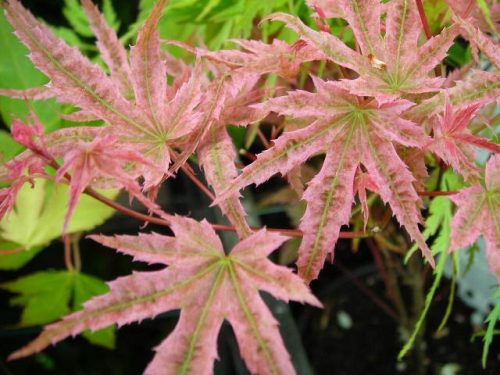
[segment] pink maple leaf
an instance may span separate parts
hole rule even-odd
[[[472,118],[482,106],[481,103],[471,105],[459,111],[455,110],[447,97],[445,104],[444,116],[437,116],[437,120],[433,124],[433,142],[427,147],[445,162],[451,166],[468,180],[479,179],[479,170],[475,164],[475,158],[474,147],[478,147],[492,151],[497,153],[500,152],[500,146],[491,142],[484,138],[473,135],[467,128]]]
[[[296,90],[285,96],[272,99],[261,105],[266,109],[292,118],[308,121],[309,125],[299,130],[286,132],[275,141],[273,147],[258,155],[257,160],[245,168],[242,172],[217,200],[224,200],[251,183],[260,184],[279,172],[284,175],[314,155],[326,153],[321,171],[311,181],[302,198],[309,203],[300,225],[304,235],[299,252],[298,266],[300,275],[308,281],[316,278],[328,253],[332,253],[342,225],[348,224],[354,197],[354,181],[356,170],[362,164],[378,187],[378,191],[383,200],[389,204],[398,220],[418,244],[430,263],[434,264],[432,256],[418,227],[421,218],[419,210],[421,202],[413,185],[414,178],[398,154],[395,146],[420,147],[429,141],[422,128],[400,116],[412,104],[407,101],[399,100],[379,105],[374,100],[362,102],[359,97],[350,94],[337,82],[326,82],[313,77],[317,93]]]
[[[143,169],[146,190],[156,185],[168,171],[172,156],[178,148],[187,148],[186,153],[192,154],[202,133],[209,127],[215,118],[213,114],[217,107],[200,105],[202,101],[201,84],[204,74],[199,67],[192,70],[191,78],[181,85],[171,99],[167,98],[167,71],[157,28],[166,0],[158,1],[139,32],[136,45],[132,47],[129,60],[125,50],[118,41],[115,33],[105,22],[95,7],[87,0],[82,3],[98,40],[98,46],[111,72],[110,76],[78,51],[53,34],[49,27],[39,21],[16,0],[9,0],[3,4],[8,18],[20,39],[31,51],[30,57],[38,68],[52,80],[46,87],[30,89],[33,95],[54,96],[61,102],[73,104],[81,109],[84,116],[104,120],[107,134],[115,134],[123,144],[127,143],[152,161],[151,167]],[[210,99],[210,91],[204,100],[220,103],[220,98]],[[13,94],[19,97],[23,93],[7,91],[0,94]],[[183,161],[189,156],[183,155]]]
[[[339,0],[337,4],[352,29],[360,50],[359,53],[351,49],[336,37],[328,33],[311,29],[294,16],[282,13],[273,14],[267,19],[283,21],[303,39],[320,50],[332,61],[357,72],[360,76],[353,80],[344,80],[351,93],[364,96],[375,96],[379,102],[391,101],[401,97],[410,97],[414,94],[439,91],[444,78],[428,76],[431,71],[442,61],[458,33],[458,27],[454,25],[421,45],[417,43],[422,30],[421,23],[414,0],[393,0],[385,6],[378,0]],[[382,33],[381,17],[386,11],[387,15],[385,22],[385,34]]]
[[[490,267],[493,273],[500,279],[500,155],[496,155],[491,157],[486,166],[485,173],[485,185],[477,184],[462,190],[457,194],[449,198],[459,207],[452,220],[452,227],[450,251],[469,246],[482,234],[486,242],[486,251]]]
[[[160,210],[157,206],[142,195],[141,189],[135,178],[125,170],[135,163],[145,166],[149,166],[153,164],[141,154],[129,146],[120,144],[117,137],[113,135],[108,135],[103,137],[98,137],[90,142],[81,141],[71,142],[70,147],[64,154],[64,165],[57,170],[56,180],[60,181],[67,176],[67,172],[71,172],[70,184],[70,195],[69,206],[64,225],[64,232],[66,232],[67,226],[81,195],[86,188],[92,184],[106,187],[115,186],[124,187],[131,195],[139,200],[153,211]]]
[[[39,351],[55,342],[89,329],[94,330],[114,324],[122,325],[152,317],[167,311],[181,309],[180,319],[174,331],[155,349],[156,355],[145,371],[146,374],[209,374],[213,372],[213,363],[217,356],[217,336],[224,320],[228,321],[233,327],[241,354],[251,372],[262,374],[295,374],[294,369],[279,332],[276,321],[260,296],[259,291],[265,291],[282,300],[293,300],[321,306],[320,302],[312,295],[303,281],[289,269],[272,263],[266,257],[285,241],[286,237],[260,230],[236,245],[229,254],[225,254],[221,242],[207,221],[198,222],[191,219],[176,217],[171,222],[175,238],[152,233],[135,236],[91,236],[94,240],[132,256],[137,260],[168,265],[166,269],[149,272],[137,272],[110,282],[110,293],[95,298],[86,303],[83,310],[63,318],[60,322],[47,326],[41,335],[28,345],[12,354],[9,359],[20,358]]]

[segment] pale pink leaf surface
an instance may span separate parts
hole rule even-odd
[[[172,172],[176,172],[180,166],[186,162],[190,155],[194,153],[201,141],[215,124],[219,121],[222,110],[223,110],[226,96],[226,84],[228,76],[224,75],[209,83],[211,84],[206,88],[209,94],[204,96],[200,102],[200,108],[201,114],[200,119],[197,124],[196,130],[191,132],[187,139],[186,144],[181,154],[176,159],[171,168]]]
[[[93,64],[76,49],[69,46],[55,36],[49,28],[35,19],[17,0],[10,0],[3,5],[6,10],[7,17],[16,30],[16,34],[31,51],[31,57],[36,66],[46,74],[51,80],[48,86],[52,94],[57,97],[60,101],[73,104],[101,118],[117,127],[124,129],[130,128],[136,131],[146,131],[144,125],[145,119],[135,107],[123,97],[114,82],[97,66]]]
[[[101,13],[91,0],[82,0],[82,6],[89,20],[90,24],[97,39],[97,45],[103,59],[111,71],[111,77],[118,85],[123,95],[127,98],[133,98],[134,94],[132,86],[133,78],[128,59],[127,52],[119,40],[115,31],[109,26]]]
[[[268,17],[269,19],[283,21],[309,43],[317,47],[331,60],[360,74],[358,79],[343,81],[352,93],[363,96],[374,96],[381,103],[416,94],[439,91],[444,79],[429,76],[435,66],[441,62],[458,33],[458,27],[454,26],[443,30],[440,34],[420,46],[417,44],[422,28],[414,0],[393,0],[388,4],[385,35],[381,29],[381,18],[384,7],[381,2],[374,0],[341,0],[341,5],[345,18],[351,27],[359,44],[361,53],[352,50],[337,38],[325,32],[316,32],[305,25],[296,17],[280,13]]]
[[[30,112],[30,123],[26,124],[18,118],[14,120],[11,125],[11,133],[14,140],[24,146],[36,153],[47,156],[49,153],[45,144],[45,137],[43,125],[41,123],[34,112]]]
[[[323,15],[329,18],[341,18],[343,14],[343,10],[341,6],[337,0],[306,0],[307,4],[314,9],[319,8]]]
[[[467,128],[471,120],[481,107],[481,103],[471,105],[459,111],[455,111],[450,101],[446,98],[445,103],[444,115],[437,117],[433,124],[433,142],[427,147],[448,164],[452,166],[454,170],[463,175],[466,180],[473,181],[479,179],[479,169],[475,163],[475,156],[474,147],[480,147],[492,151],[496,153],[500,153],[500,146],[491,142],[484,138],[473,135]]]
[[[86,122],[99,121],[100,119],[94,115],[90,113],[83,111],[78,111],[72,113],[66,114],[62,114],[61,117],[62,118],[68,121],[75,122]]]
[[[492,38],[483,33],[480,29],[476,27],[470,22],[459,17],[454,17],[454,21],[460,25],[462,35],[471,43],[474,48],[477,48],[482,51],[491,62],[500,70],[500,47],[499,43]]]
[[[198,150],[200,165],[202,166],[207,180],[214,190],[216,195],[228,187],[230,182],[237,176],[237,170],[234,163],[236,156],[232,140],[224,126],[213,126],[202,141]],[[235,195],[227,200],[220,202],[219,206],[224,213],[237,230],[241,238],[247,237],[251,231],[245,219],[246,215],[245,211],[238,198]]]
[[[498,34],[498,29],[497,27],[500,21],[500,4],[495,0],[486,0],[486,3],[490,10],[491,22],[487,21],[483,10],[477,5],[479,5],[477,0],[444,0],[452,10],[455,15],[469,22],[474,26],[479,28],[481,31],[494,34]]]
[[[160,36],[157,27],[167,0],[161,0],[156,2],[150,15],[147,19],[139,32],[136,45],[131,48],[131,66],[134,80],[133,81],[137,105],[147,112],[156,129],[163,129],[162,124],[168,119],[164,117],[167,84],[166,79],[166,67],[161,55],[160,44]]]
[[[498,102],[500,95],[500,73],[496,72],[489,72],[477,70],[472,70],[468,76],[463,80],[457,81],[456,85],[440,92],[432,97],[423,101],[419,104],[408,111],[406,116],[412,119],[420,120],[433,114],[439,113],[445,105],[445,98],[449,97],[451,103],[457,111],[458,110],[472,104],[481,103],[485,104],[494,101]]]
[[[361,50],[362,54],[367,56],[370,54],[375,57],[379,57],[383,56],[382,44],[381,25],[381,8],[379,0],[339,0],[337,6],[341,8],[343,12],[342,18],[346,19],[352,28],[356,33],[356,40]],[[405,41],[411,40],[410,35],[405,35]],[[386,37],[390,38],[391,36],[388,32]]]
[[[350,94],[338,82],[326,82],[314,77],[317,93],[312,93],[296,90],[286,96],[271,99],[260,106],[295,119],[302,119],[310,123],[303,128],[285,133],[274,141],[274,146],[258,155],[256,161],[250,164],[218,198],[217,202],[233,196],[241,189],[252,183],[260,184],[278,172],[284,174],[318,154],[326,154],[322,170],[312,181],[302,197],[309,203],[300,226],[304,233],[303,242],[299,251],[299,272],[306,282],[316,278],[328,253],[333,251],[341,226],[348,223],[355,192],[353,188],[355,173],[360,164],[364,165],[376,185],[383,200],[390,204],[395,216],[421,248],[428,261],[433,265],[433,258],[416,224],[421,223],[420,208],[422,204],[413,184],[414,178],[396,151],[396,146],[421,147],[432,140],[416,124],[401,117],[402,113],[410,107],[411,103],[405,100],[398,100],[380,105],[373,100],[360,104],[357,97]]]
[[[212,126],[201,140],[198,150],[198,155],[207,180],[217,195],[224,190],[237,175],[237,170],[234,163],[237,157],[232,140],[225,128],[225,124],[244,125],[255,122],[263,118],[267,112],[249,106],[259,100],[261,93],[254,88],[259,78],[258,74],[236,74],[225,81],[225,102],[219,121]],[[234,196],[227,200],[220,202],[219,206],[237,230],[241,238],[247,237],[251,231],[245,219],[246,213],[238,198]]]
[[[276,13],[264,19],[265,20],[281,21],[286,22],[287,26],[299,34],[301,38],[321,51],[331,60],[338,64],[346,67],[361,73],[370,71],[371,67],[367,59],[365,59],[359,54],[351,49],[338,38],[328,33],[321,31],[316,31],[310,28],[306,25],[297,17],[283,13]]]
[[[331,145],[331,150],[327,153],[321,170],[310,182],[302,198],[308,202],[306,211],[300,223],[300,228],[304,234],[299,250],[299,256],[297,262],[299,273],[305,281],[309,282],[317,277],[322,268],[328,254],[333,254],[336,242],[337,242],[341,226],[348,224],[354,199],[353,189],[355,172],[359,164],[359,160],[356,153],[350,152],[355,145],[355,130],[351,129],[346,136],[340,137]]]
[[[139,153],[133,149],[124,145],[120,145],[116,137],[108,135],[101,138],[97,138],[90,142],[86,142],[82,141],[72,142],[71,149],[64,154],[64,164],[57,170],[56,180],[60,181],[65,178],[67,173],[71,171],[71,178],[69,182],[70,188],[70,195],[69,206],[64,225],[64,232],[66,232],[67,226],[82,193],[89,186],[95,181],[101,179],[110,179],[114,180],[128,191],[131,196],[136,198],[152,210],[159,210],[158,206],[151,202],[142,195],[140,187],[135,178],[130,176],[126,171],[126,167],[131,163],[137,163],[151,167],[151,162]]]
[[[500,155],[495,155],[491,157],[486,166],[485,175],[485,187],[479,184],[463,189],[451,198],[458,208],[452,220],[452,227],[450,251],[452,251],[469,246],[482,234],[486,243],[486,251],[491,271],[500,279]]]
[[[35,175],[46,177],[43,169],[44,165],[44,161],[37,156],[32,157],[34,158],[27,159],[11,160],[3,165],[0,171],[0,182],[9,184],[11,185],[0,189],[0,220],[14,208],[18,194],[23,185],[28,182],[33,185]]]
[[[421,149],[409,148],[401,147],[397,147],[396,149],[403,162],[407,165],[415,179],[413,183],[417,191],[425,191],[429,175],[425,161],[425,148]]]
[[[232,41],[243,47],[244,51],[232,50],[211,51],[201,48],[193,48],[183,42],[169,41],[166,43],[180,46],[195,54],[206,58],[211,61],[224,65],[233,70],[247,74],[252,73],[264,74],[269,73],[275,73],[281,76],[289,78],[295,78],[299,72],[300,66],[303,62],[326,59],[326,56],[318,48],[302,40],[300,40],[291,45],[276,38],[269,44],[254,40],[233,39]]]
[[[125,98],[120,89],[121,83],[93,64],[76,49],[69,46],[55,36],[47,26],[37,20],[16,0],[9,0],[4,5],[7,16],[19,37],[31,51],[31,57],[36,66],[51,79],[46,91],[61,101],[80,107],[83,113],[105,121],[105,127],[109,128],[106,134],[115,134],[123,144],[127,144],[152,161],[153,168],[142,165],[141,171],[144,178],[144,189],[148,190],[156,186],[169,171],[173,150],[182,150],[180,157],[176,160],[174,171],[194,152],[200,140],[220,112],[224,97],[216,90],[203,94],[201,82],[206,82],[205,73],[198,64],[191,72],[191,76],[174,90],[167,88],[167,71],[156,28],[166,1],[158,2],[140,32],[137,45],[133,47],[131,68],[134,73],[133,85],[135,96]],[[86,2],[86,8],[94,28],[104,34],[101,47],[111,54],[109,64],[120,66],[121,71],[127,70],[127,60],[123,50],[118,47],[114,36],[106,32],[108,28],[94,6]],[[167,102],[167,92],[170,98]]]
[[[301,302],[321,306],[300,278],[293,274],[291,270],[275,265],[266,257],[285,241],[285,237],[262,230],[253,234],[235,246],[230,255],[225,255],[220,240],[206,221],[198,222],[191,219],[176,217],[171,220],[175,238],[156,234],[143,234],[139,236],[91,236],[96,241],[147,262],[157,262],[169,265],[166,269],[150,272],[137,272],[130,276],[120,278],[110,283],[111,291],[86,303],[83,310],[63,318],[60,322],[47,326],[41,335],[30,344],[11,355],[11,359],[23,357],[42,350],[51,344],[88,329],[95,330],[115,323],[121,325],[153,317],[165,311],[181,309],[181,316],[174,331],[156,349],[156,355],[145,371],[146,374],[211,374],[217,354],[216,348],[217,336],[223,321],[228,320],[233,327],[242,356],[251,372],[262,374],[291,374],[295,372],[278,330],[277,323],[259,295],[259,290],[264,290],[285,301],[292,299]]]

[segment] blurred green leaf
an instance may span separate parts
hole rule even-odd
[[[74,283],[73,310],[75,311],[80,310],[85,302],[94,296],[103,294],[109,291],[109,287],[101,280],[92,276],[79,273],[74,278]],[[83,332],[82,334],[87,340],[93,344],[102,346],[111,349],[115,348],[115,342],[116,334],[115,336],[116,327],[110,326],[94,332],[88,331]]]
[[[13,139],[9,133],[5,131],[0,129],[0,163],[2,160],[8,160],[10,159],[22,151],[24,147],[13,140]]]
[[[64,3],[63,13],[65,17],[68,21],[73,30],[82,36],[87,37],[93,37],[93,33],[85,13],[79,1],[77,0],[65,0]]]
[[[83,303],[94,296],[106,293],[109,289],[103,281],[95,277],[72,271],[41,271],[0,285],[1,288],[20,295],[10,299],[10,305],[23,307],[20,324],[22,326],[29,326],[49,323],[56,320],[72,311],[76,311],[82,309]],[[115,327],[110,327],[94,332],[86,331],[83,335],[89,342],[109,348],[114,348],[115,338]]]
[[[453,213],[451,200],[447,197],[439,196],[433,199],[429,208],[430,213],[426,221],[426,228],[423,234],[426,239],[428,239],[439,231],[436,238],[433,242],[431,248],[434,255],[438,255],[438,261],[434,273],[434,279],[431,287],[427,293],[425,299],[425,304],[423,309],[412,333],[410,337],[403,347],[398,355],[400,361],[408,352],[412,348],[425,320],[443,275],[448,256],[448,251],[451,240],[451,222]],[[411,249],[409,254],[413,253]]]
[[[20,295],[10,299],[11,306],[19,306],[23,308],[20,324],[22,326],[29,326],[48,323],[56,320],[60,317],[70,312],[69,304],[72,290],[73,275],[66,271],[43,271],[20,278],[14,281],[1,284],[1,288]]]
[[[13,29],[5,17],[4,12],[0,12],[0,87],[4,88],[19,89],[24,89],[45,84],[49,81],[41,72],[37,70],[27,56],[29,52],[27,48],[21,43],[13,33]],[[37,102],[0,97],[0,115],[7,126],[9,127],[14,117],[26,118],[30,104],[48,131],[59,128],[60,120],[59,115],[60,107],[54,100],[42,101]]]
[[[0,270],[15,270],[20,268],[26,264],[38,254],[42,249],[42,247],[34,247],[30,249],[26,249],[22,246],[13,242],[0,240]]]
[[[457,40],[451,47],[448,52],[448,56],[444,59],[445,64],[457,68],[463,66],[470,62],[472,58],[472,54],[471,49],[468,45],[464,45]]]
[[[14,210],[7,215],[0,223],[0,244],[4,242],[11,242],[27,251],[46,246],[53,240],[61,236],[65,216],[67,211],[68,201],[68,187],[64,185],[56,185],[53,181],[41,180],[36,180],[33,188],[28,182],[22,188],[18,196]],[[70,233],[88,230],[102,223],[113,214],[114,210],[90,197],[83,195],[69,224],[68,231]],[[23,265],[22,258],[28,262],[29,258],[21,252],[7,256],[0,256],[0,269],[10,269],[14,264]],[[117,191],[101,192],[108,197],[113,198],[117,196]]]

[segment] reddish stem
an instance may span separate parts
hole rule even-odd
[[[396,312],[387,304],[375,293],[361,280],[356,276],[349,270],[338,262],[334,265],[345,275],[352,281],[354,285],[385,313],[396,321],[399,321],[399,318]]]
[[[416,3],[420,17],[423,27],[425,33],[427,37],[427,39],[429,39],[433,37],[427,18],[425,14],[424,8],[421,0],[416,0]]]
[[[66,234],[63,236],[64,244],[64,258],[65,264],[67,269],[71,272],[75,271],[74,265],[73,264],[72,257],[71,240],[70,235]]]
[[[419,196],[447,196],[454,195],[458,193],[458,191],[433,191],[431,192],[419,191],[417,192]]]
[[[423,5],[422,0],[416,0],[416,3],[418,11],[423,27],[424,31],[426,35],[427,39],[431,39],[433,37],[425,12]],[[440,76],[443,74],[443,70],[438,66],[436,66],[434,70],[436,76]]]
[[[191,181],[205,193],[205,195],[213,201],[216,199],[214,195],[207,186],[204,185],[196,176],[191,170],[184,165],[182,165],[181,168],[184,173],[191,179]]]

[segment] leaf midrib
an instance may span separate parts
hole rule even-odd
[[[304,277],[307,281],[309,279],[313,264],[319,251],[318,245],[323,236],[323,233],[326,220],[331,207],[334,191],[336,189],[338,182],[339,173],[343,166],[347,151],[351,143],[354,132],[356,128],[353,126],[351,129],[345,142],[341,157],[336,170],[334,179],[332,181],[329,188],[328,193],[327,199],[324,205],[318,229],[313,246],[312,251],[307,264],[306,268],[304,272]]]

